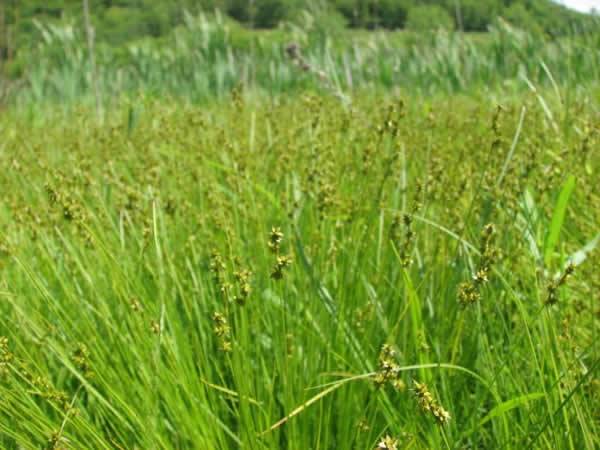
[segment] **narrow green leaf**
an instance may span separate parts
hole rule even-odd
[[[546,239],[544,250],[544,264],[549,265],[552,255],[558,242],[560,233],[564,220],[569,199],[575,186],[575,177],[570,175],[562,188],[555,206],[549,230]]]
[[[543,397],[545,394],[539,392],[524,395],[513,398],[502,403],[493,408],[478,424],[478,427],[480,427],[494,418],[502,415],[509,411],[529,402]]]
[[[418,341],[424,338],[423,333],[423,327],[421,311],[421,303],[417,292],[412,282],[410,275],[406,269],[403,270],[404,279],[408,301],[410,305],[410,309],[412,329],[412,338],[416,346]],[[425,378],[425,371],[420,368],[419,373],[422,382]],[[418,354],[419,363],[423,364],[424,360],[423,353]]]

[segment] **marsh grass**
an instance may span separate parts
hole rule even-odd
[[[383,91],[399,88],[427,94],[505,89],[513,93],[523,91],[525,84],[575,90],[583,84],[595,84],[600,77],[599,33],[592,29],[555,39],[522,31],[501,20],[486,34],[465,34],[445,31],[417,34],[410,32],[374,32],[369,34],[346,30],[324,30],[310,13],[302,16],[296,22],[271,31],[250,31],[218,14],[193,16],[186,13],[184,24],[162,39],[134,41],[118,48],[100,44],[94,49],[97,63],[93,69],[82,25],[70,23],[62,25],[37,23],[40,39],[35,48],[20,53],[24,76],[19,85],[5,93],[6,101],[23,106],[59,101],[74,104],[94,101],[95,82],[107,108],[124,94],[136,96],[139,91],[157,97],[167,96],[195,103],[227,98],[232,89],[241,86],[272,95],[317,89],[334,92],[341,97],[358,88]],[[292,43],[300,48],[304,70],[291,60],[285,50]]]
[[[141,98],[111,110],[101,125],[84,106],[61,115],[23,116],[22,111],[3,114],[0,149],[2,201],[0,207],[0,444],[1,448],[186,449],[262,448],[267,449],[371,449],[382,443],[403,448],[593,448],[598,446],[598,244],[600,200],[597,188],[600,135],[597,104],[576,92],[567,104],[547,89],[504,101],[501,108],[481,98],[457,96],[435,99],[356,96],[349,107],[332,95],[308,95],[258,100],[241,90],[230,100],[200,107]],[[459,301],[460,284],[476,279],[484,265],[486,282],[478,284],[478,297],[467,304]],[[481,232],[494,223],[493,245]]]

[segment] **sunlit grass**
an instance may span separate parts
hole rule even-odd
[[[479,90],[521,92],[529,85],[575,90],[583,84],[597,84],[600,74],[599,33],[593,30],[555,39],[518,30],[501,20],[486,34],[467,34],[441,31],[424,34],[405,32],[366,32],[329,28],[310,15],[302,16],[297,24],[270,31],[250,31],[219,16],[187,15],[185,24],[161,39],[135,41],[117,48],[100,43],[95,48],[97,68],[94,74],[82,28],[73,24],[64,26],[38,24],[41,38],[35,49],[20,51],[21,80],[0,94],[8,102],[26,107],[32,104],[59,102],[73,104],[94,100],[93,80],[97,78],[102,105],[108,108],[124,94],[135,95],[140,92],[157,97],[167,96],[196,103],[226,98],[231,90],[239,86],[272,95],[317,89],[334,92],[341,97],[359,88],[373,90],[405,89],[426,94],[468,92]],[[286,55],[285,48],[289,43],[296,43],[310,71],[295,65]]]
[[[356,95],[346,104],[333,95],[307,95],[267,100],[238,89],[229,100],[201,107],[139,98],[108,111],[100,124],[93,112],[82,107],[61,115],[23,116],[22,112],[4,112],[0,148],[2,200],[0,204],[0,440],[1,448],[193,449],[263,448],[268,449],[372,449],[381,442],[391,448],[593,448],[598,445],[598,321],[599,146],[598,110],[590,95],[573,92],[568,104],[560,101],[561,91],[545,90],[519,98],[503,98],[501,107],[483,97],[424,98]]]

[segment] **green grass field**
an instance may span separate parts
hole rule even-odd
[[[600,275],[600,57],[598,32],[547,40],[499,22],[488,34],[343,32],[329,35],[307,15],[305,27],[252,33],[221,18],[200,15],[159,40],[134,42],[118,48],[97,45],[94,65],[80,29],[39,24],[43,37],[17,81],[0,84],[0,397],[0,449],[143,450],[203,450],[594,449],[600,447]]]
[[[592,449],[598,446],[599,389],[598,362],[599,225],[600,221],[598,104],[585,96],[567,99],[560,92],[544,91],[496,103],[485,98],[459,95],[430,98],[356,95],[350,106],[327,94],[261,98],[236,90],[229,100],[202,107],[140,99],[123,104],[100,124],[91,109],[32,119],[17,113],[4,113],[1,128],[2,189],[0,275],[0,447],[8,449],[251,449],[495,448]]]

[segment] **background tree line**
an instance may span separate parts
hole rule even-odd
[[[183,21],[184,10],[193,13],[218,10],[248,27],[255,28],[274,28],[283,22],[293,22],[307,9],[333,26],[369,29],[410,29],[419,30],[437,28],[458,29],[470,32],[482,32],[500,16],[516,26],[535,32],[542,32],[550,36],[558,36],[583,27],[589,19],[586,15],[579,14],[549,0],[307,0],[89,0],[97,40],[115,45],[147,36],[158,37],[165,35]],[[59,21],[66,18],[81,19],[82,9],[82,0],[3,0],[0,4],[0,59],[10,59],[18,48],[34,45],[38,31],[34,21],[46,22]]]

